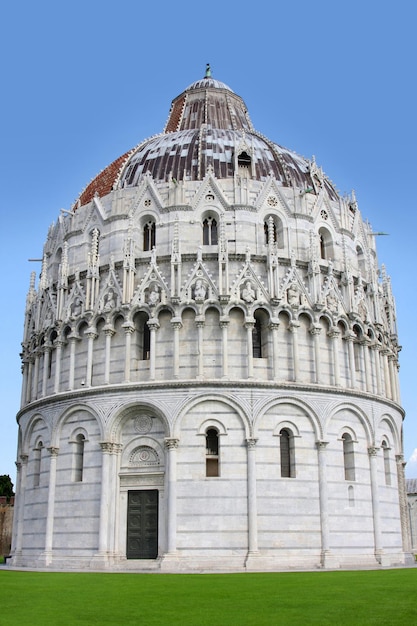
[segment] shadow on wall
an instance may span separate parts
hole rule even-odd
[[[8,498],[5,496],[0,496],[0,556],[7,556],[10,554],[12,537],[13,517],[14,509],[14,496]]]

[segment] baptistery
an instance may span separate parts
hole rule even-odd
[[[48,231],[39,279],[32,273],[26,305],[22,357],[23,381],[19,423],[17,496],[11,566],[146,571],[238,571],[396,565],[407,562],[410,546],[402,444],[403,413],[399,398],[396,311],[389,278],[376,259],[375,234],[360,213],[355,195],[342,196],[314,159],[305,159],[255,131],[243,100],[225,84],[213,78],[209,69],[172,101],[164,131],[145,140],[113,162],[86,186],[70,210],[62,211]]]

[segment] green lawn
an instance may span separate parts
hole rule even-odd
[[[56,573],[12,571],[2,568],[0,572],[0,626],[48,626],[108,624],[122,626],[138,625],[225,626],[303,625],[314,624],[338,626],[344,624],[355,625],[400,625],[417,623],[417,568],[374,571],[291,573],[205,574],[201,575],[76,573]]]

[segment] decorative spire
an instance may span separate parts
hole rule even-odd
[[[205,78],[210,78],[211,76],[211,70],[210,65],[208,62],[206,65]]]

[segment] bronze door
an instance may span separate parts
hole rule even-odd
[[[136,490],[128,492],[127,534],[127,559],[155,559],[158,554],[158,490]]]

